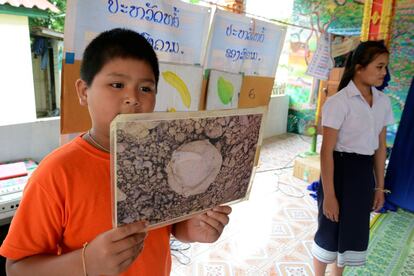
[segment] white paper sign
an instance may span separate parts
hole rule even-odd
[[[314,54],[306,72],[309,75],[318,79],[324,80],[328,80],[330,70],[334,65],[331,56],[331,37],[329,33],[325,33],[319,40],[316,52]]]
[[[85,1],[67,0],[67,14],[65,24],[65,36],[64,43],[66,63],[72,63],[76,60],[81,60],[84,49],[89,42],[97,35],[103,31],[118,27],[133,29],[143,35],[152,45],[157,54],[160,61],[188,64],[202,64],[205,46],[207,42],[207,36],[211,14],[211,8],[185,3],[178,0],[148,0],[144,1],[138,0],[89,0]]]
[[[206,68],[211,69],[221,70],[234,73],[242,72],[248,75],[256,75],[274,77],[276,70],[280,54],[282,49],[286,31],[286,27],[279,26],[275,24],[220,10],[216,10],[213,20],[208,49],[206,57]]]

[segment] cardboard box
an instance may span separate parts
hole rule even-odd
[[[319,155],[315,155],[317,156],[308,156],[302,157],[300,156],[295,159],[293,174],[296,177],[305,181],[309,183],[319,180],[320,176],[320,159]]]

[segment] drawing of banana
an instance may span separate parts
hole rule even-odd
[[[181,97],[183,104],[188,108],[190,108],[191,100],[191,96],[186,84],[185,83],[178,75],[171,71],[165,71],[161,73],[166,82],[168,83],[176,89],[179,93]]]

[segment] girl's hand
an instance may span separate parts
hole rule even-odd
[[[384,198],[384,194],[382,190],[379,190],[375,191],[373,206],[373,210],[377,212],[383,207],[385,199]]]
[[[127,269],[134,261],[141,252],[143,248],[145,237],[146,239],[146,223],[142,221],[115,228],[101,234],[88,244],[85,250],[85,255],[86,271],[89,276],[99,275],[117,275]]]
[[[339,220],[339,206],[336,196],[327,196],[324,198],[323,205],[323,214],[330,220],[334,222],[338,222]]]

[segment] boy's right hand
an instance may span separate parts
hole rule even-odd
[[[143,249],[144,241],[147,235],[146,228],[146,222],[141,221],[115,228],[101,234],[88,244],[85,250],[85,259],[87,275],[116,275],[124,271],[132,264]]]

